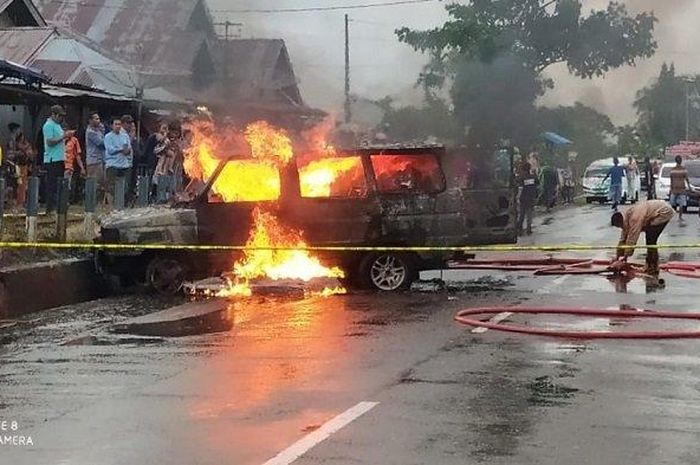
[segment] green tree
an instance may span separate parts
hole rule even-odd
[[[651,149],[659,150],[667,146],[675,144],[686,138],[686,105],[689,105],[689,135],[691,139],[697,139],[700,135],[698,124],[699,113],[694,101],[691,97],[697,95],[697,86],[700,76],[685,77],[676,75],[674,64],[669,65],[664,63],[661,68],[659,76],[653,84],[639,91],[634,105],[638,115],[637,128],[637,133]]]
[[[420,106],[411,106],[395,107],[391,98],[387,97],[375,103],[384,111],[384,116],[379,128],[392,140],[404,142],[421,142],[431,137],[436,138],[440,143],[451,144],[460,141],[464,133],[464,129],[460,126],[451,109],[442,99],[429,98]]]
[[[566,63],[571,73],[584,78],[599,76],[611,69],[633,64],[639,59],[652,56],[657,46],[653,34],[656,18],[650,12],[631,16],[622,4],[612,1],[607,8],[583,16],[581,0],[472,0],[465,4],[450,4],[446,6],[450,18],[443,26],[423,32],[404,28],[397,30],[398,39],[431,58],[418,79],[429,96],[448,85],[457,116],[463,125],[470,127],[470,145],[490,146],[503,137],[519,140],[524,137],[513,131],[529,132],[524,126],[532,122],[535,100],[554,84],[542,75],[544,70],[555,63]]]
[[[582,169],[594,160],[610,156],[616,152],[612,140],[616,129],[608,117],[587,106],[577,103],[572,106],[561,106],[554,108],[539,108],[537,116],[537,121],[539,132],[548,131],[553,131],[564,136],[573,141],[573,146],[569,148],[579,154],[576,163]]]

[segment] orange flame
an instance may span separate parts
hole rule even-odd
[[[313,198],[325,198],[334,196],[333,187],[341,188],[348,183],[342,182],[346,177],[363,179],[364,177],[361,159],[357,157],[347,157],[345,158],[327,158],[313,161],[307,165],[301,168],[299,172],[300,176],[301,192],[302,197]]]
[[[253,209],[253,222],[243,259],[234,264],[234,278],[227,288],[217,295],[225,297],[253,295],[249,281],[265,277],[273,280],[296,279],[307,282],[315,278],[344,278],[344,272],[338,267],[326,267],[304,250],[307,246],[301,232],[282,225],[276,216],[260,207]],[[228,161],[211,190],[226,202],[278,200],[280,196],[281,183],[279,169],[295,160],[292,141],[285,131],[275,128],[264,122],[257,122],[247,126],[243,136],[252,158]],[[358,169],[358,160],[328,158],[309,163],[300,172],[301,191],[310,197],[331,196],[333,182],[344,174]],[[213,137],[214,131],[194,126],[193,149],[188,152],[184,165],[187,174],[192,178],[204,181],[212,176],[221,161],[215,154],[227,149],[225,138]],[[346,292],[342,287],[324,289],[321,295],[326,296]],[[363,169],[360,161],[359,170]]]

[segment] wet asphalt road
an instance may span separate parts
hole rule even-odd
[[[379,403],[294,461],[274,462],[301,464],[664,464],[698,463],[700,429],[700,343],[693,341],[570,342],[495,333],[474,334],[451,321],[456,310],[479,305],[571,305],[618,308],[622,304],[645,309],[700,310],[695,281],[668,276],[666,289],[651,289],[641,280],[622,286],[598,277],[532,277],[525,273],[483,273],[451,271],[441,274],[448,281],[482,280],[462,292],[410,293],[392,296],[361,294],[295,302],[252,301],[231,306],[236,325],[232,332],[175,339],[139,338],[109,334],[108,326],[127,317],[146,314],[173,304],[143,296],[124,296],[36,314],[0,331],[0,420],[17,421],[19,434],[32,436],[33,447],[0,445],[0,464],[262,464],[338,415],[364,401]],[[539,217],[536,234],[525,244],[579,243],[612,244],[618,233],[608,227],[609,209],[588,205]],[[662,236],[662,243],[697,243],[700,220],[691,214],[683,228],[674,222]],[[615,329],[608,320],[573,320],[537,318],[536,324],[595,329]],[[661,258],[700,261],[698,250]],[[650,323],[626,323],[633,328],[650,328]],[[76,340],[85,344],[63,345]]]

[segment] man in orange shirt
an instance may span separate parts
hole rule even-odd
[[[65,147],[64,174],[64,178],[69,180],[69,191],[71,188],[72,180],[75,170],[76,163],[79,168],[82,176],[85,176],[86,172],[82,158],[82,150],[78,138],[74,134],[66,140]]]

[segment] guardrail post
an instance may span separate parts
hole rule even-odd
[[[0,176],[0,240],[2,239],[3,231],[3,227],[5,210],[6,192],[6,181],[4,177]]]
[[[97,203],[97,179],[90,177],[86,179],[85,186],[85,194],[84,207],[85,211],[84,224],[84,239],[89,241],[92,237],[94,233],[94,220]]]
[[[39,193],[40,181],[38,177],[33,176],[28,179],[28,197],[26,215],[27,242],[33,243],[37,241],[37,220],[39,205]]]
[[[137,206],[142,207],[147,206],[149,202],[150,184],[150,177],[147,175],[140,175],[137,182],[138,186]]]
[[[114,208],[117,210],[123,210],[125,207],[126,179],[126,177],[119,177],[115,179],[114,194]]]
[[[57,231],[56,238],[58,242],[65,242],[67,237],[67,221],[69,205],[70,189],[70,180],[62,178],[63,179],[59,179],[58,194],[57,223]]]
[[[168,175],[163,175],[158,177],[158,191],[157,189],[158,197],[158,203],[166,203],[170,196],[172,177]]]

